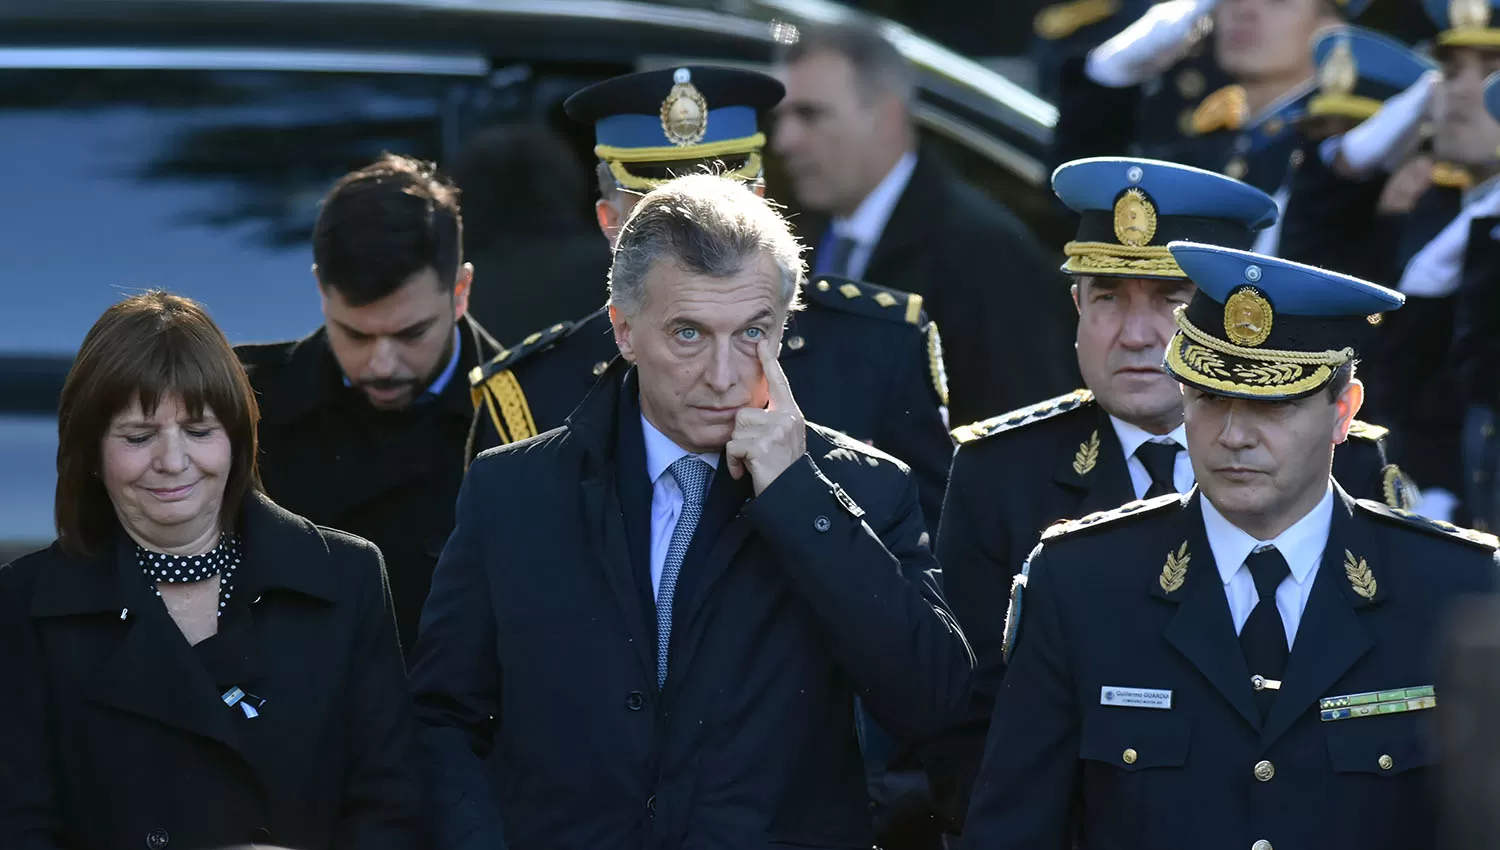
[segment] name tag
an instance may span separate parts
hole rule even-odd
[[[1173,691],[1166,689],[1132,688],[1116,686],[1102,686],[1101,691],[1101,705],[1158,709],[1171,709]]]

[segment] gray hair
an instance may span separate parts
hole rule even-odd
[[[878,94],[891,93],[898,95],[904,104],[910,104],[916,95],[916,72],[902,53],[874,26],[863,23],[839,23],[813,26],[800,30],[797,40],[785,48],[779,60],[783,64],[794,64],[811,55],[822,52],[836,53],[846,59],[852,67],[857,88],[866,101]]]
[[[610,303],[627,316],[636,315],[646,300],[645,277],[656,264],[670,261],[689,273],[723,279],[739,273],[746,265],[762,255],[770,255],[779,272],[783,303],[788,311],[799,309],[798,294],[806,274],[801,247],[784,217],[772,205],[735,179],[700,173],[674,179],[646,194],[631,212],[619,235],[609,277]]]

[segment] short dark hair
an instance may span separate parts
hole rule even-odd
[[[569,233],[593,227],[592,217],[583,215],[589,202],[586,177],[565,138],[540,123],[490,126],[470,136],[451,170],[462,192],[467,247],[471,252],[488,246],[504,235],[514,239],[531,235]]]
[[[61,548],[72,555],[89,556],[108,542],[118,522],[101,477],[102,441],[114,417],[136,400],[149,416],[164,396],[178,395],[190,415],[197,416],[210,407],[224,428],[231,444],[232,464],[220,512],[220,527],[233,530],[245,493],[261,490],[256,466],[258,407],[246,373],[223,333],[196,301],[159,291],[152,291],[126,299],[108,308],[89,331],[66,378],[60,399],[55,522]]]
[[[352,306],[362,306],[391,295],[422,269],[432,268],[445,292],[453,289],[462,260],[462,225],[458,187],[437,172],[435,164],[388,153],[376,162],[342,177],[323,200],[313,235],[313,251],[320,283],[338,291]]]
[[[786,47],[780,58],[782,64],[794,64],[806,57],[819,52],[832,52],[844,57],[853,68],[857,87],[867,100],[875,94],[888,92],[898,94],[904,103],[913,100],[916,83],[914,70],[903,54],[876,27],[863,23],[840,23],[825,25],[813,25],[799,31],[797,40]]]
[[[1356,369],[1356,363],[1353,359],[1337,367],[1329,382],[1325,387],[1329,401],[1336,402],[1339,396],[1353,381]]]

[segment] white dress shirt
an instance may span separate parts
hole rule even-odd
[[[646,458],[646,472],[653,485],[652,494],[650,552],[650,565],[653,594],[658,590],[668,549],[684,502],[684,496],[674,476],[669,471],[670,466],[682,457],[693,454],[680,447],[656,428],[642,414],[641,418]],[[694,454],[716,470],[720,459],[718,454]]]
[[[1166,435],[1155,435],[1111,415],[1110,418],[1124,453],[1136,498],[1144,498],[1152,483],[1149,473],[1140,459],[1134,455],[1138,447],[1147,442],[1174,442],[1180,449],[1175,459],[1173,471],[1173,484],[1178,493],[1188,492],[1196,482],[1186,447],[1185,426],[1181,425]]]
[[[1333,515],[1333,491],[1330,483],[1321,501],[1307,514],[1271,541],[1260,541],[1235,526],[1220,513],[1205,496],[1200,500],[1207,538],[1224,585],[1236,633],[1240,632],[1259,599],[1252,575],[1245,561],[1254,550],[1273,544],[1287,562],[1291,572],[1276,589],[1276,603],[1285,628],[1289,647],[1295,646],[1295,636],[1328,541]]]
[[[861,280],[867,269],[868,263],[896,205],[907,187],[917,162],[916,153],[907,152],[877,186],[860,204],[849,218],[835,218],[831,225],[835,236],[853,239],[855,243],[848,260],[844,276]]]

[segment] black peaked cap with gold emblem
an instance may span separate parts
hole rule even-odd
[[[1363,325],[1377,321],[1380,314],[1399,308],[1405,300],[1400,293],[1353,277],[1255,253],[1180,241],[1169,246],[1173,257],[1198,288],[1191,302],[1177,313],[1178,330],[1167,346],[1166,369],[1180,382],[1215,395],[1264,400],[1288,400],[1304,397],[1326,387],[1340,367],[1357,359],[1352,341],[1360,338]]]
[[[1249,249],[1259,230],[1275,222],[1278,212],[1274,199],[1263,191],[1223,175],[1174,163],[1141,158],[1103,157],[1076,160],[1060,166],[1052,176],[1053,190],[1062,201],[1081,215],[1078,236],[1064,247],[1068,258],[1062,270],[1070,274],[1146,278],[1180,279],[1186,276],[1168,251],[1168,243],[1181,240]]]
[[[786,91],[781,83],[767,74],[734,68],[706,66],[685,66],[629,74],[605,80],[578,91],[565,101],[564,108],[570,119],[595,126],[597,157],[609,165],[620,187],[645,192],[665,182],[665,177],[642,173],[640,166],[743,158],[744,162],[727,175],[744,179],[758,178],[761,170],[760,153],[767,141],[759,126],[759,115],[778,104]]]

